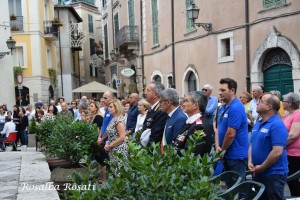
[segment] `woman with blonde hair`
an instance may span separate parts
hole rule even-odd
[[[108,109],[111,115],[113,115],[113,119],[110,122],[106,130],[107,130],[108,136],[108,140],[104,148],[109,154],[110,162],[111,162],[117,165],[119,168],[122,164],[120,161],[114,154],[115,151],[119,153],[123,154],[123,156],[127,157],[127,143],[123,140],[125,140],[125,120],[123,114],[123,107],[121,101],[117,99],[110,102],[109,103]]]
[[[146,116],[147,114],[147,110],[149,109],[150,105],[145,99],[141,99],[138,103],[138,110],[140,113],[137,118],[137,124],[136,122],[135,132],[137,132],[137,131],[142,129],[143,128],[143,124]]]

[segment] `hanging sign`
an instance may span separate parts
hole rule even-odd
[[[121,73],[123,75],[128,77],[132,76],[135,72],[135,71],[129,68],[126,68],[122,70]]]

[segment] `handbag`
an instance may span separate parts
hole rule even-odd
[[[143,132],[141,136],[140,142],[144,147],[147,146],[148,143],[150,138],[151,133],[151,129],[147,129],[144,131]]]

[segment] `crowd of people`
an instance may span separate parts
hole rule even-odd
[[[219,98],[213,96],[213,85],[205,84],[201,91],[192,91],[182,98],[174,88],[165,88],[163,84],[158,82],[150,82],[145,89],[144,98],[140,98],[138,93],[133,93],[124,99],[117,99],[114,93],[107,91],[99,101],[85,97],[74,100],[69,106],[62,97],[56,105],[54,100],[39,106],[28,105],[26,109],[22,107],[14,106],[12,112],[8,110],[4,103],[0,108],[0,128],[2,139],[8,137],[9,132],[15,129],[18,131],[18,145],[28,145],[28,124],[34,118],[38,124],[45,120],[51,120],[60,116],[97,124],[99,131],[98,144],[104,147],[96,159],[100,165],[101,173],[100,178],[102,182],[106,180],[107,159],[117,166],[122,166],[122,162],[115,155],[115,151],[127,157],[127,137],[138,138],[137,142],[144,146],[149,146],[153,143],[159,143],[163,155],[167,144],[173,147],[180,153],[188,148],[190,136],[194,134],[201,134],[195,148],[195,154],[201,156],[215,148],[216,152],[225,152],[219,161],[225,171],[236,171],[245,180],[247,170],[253,173],[253,179],[264,184],[266,188],[262,199],[284,199],[284,188],[287,176],[300,170],[300,98],[298,94],[291,92],[283,96],[282,101],[280,91],[265,92],[261,86],[252,87],[252,95],[246,91],[237,96],[237,82],[230,78],[224,78],[220,80],[218,90]],[[300,196],[300,184],[298,180],[287,183],[292,196]]]

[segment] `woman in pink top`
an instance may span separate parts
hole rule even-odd
[[[283,118],[283,120],[287,129],[289,133],[289,135],[287,141],[287,150],[289,166],[289,175],[290,175],[300,170],[300,115],[300,111],[299,107],[300,99],[299,95],[295,93],[289,93],[285,95],[283,95],[283,109],[289,112]],[[291,196],[300,196],[300,182],[297,180],[293,181],[288,182],[288,184],[291,194]]]

